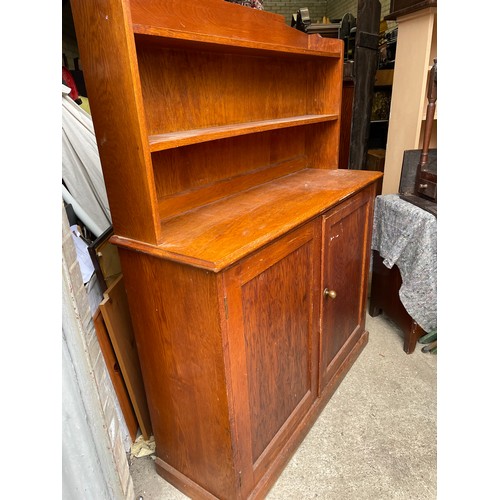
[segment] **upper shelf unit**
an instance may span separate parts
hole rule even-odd
[[[286,25],[284,17],[221,0],[198,2],[170,0],[166,3],[155,0],[72,0],[72,8],[99,151],[116,237],[159,247],[168,240],[167,221],[266,183],[281,183],[287,175],[307,168],[337,169],[343,63],[343,41],[303,33]]]

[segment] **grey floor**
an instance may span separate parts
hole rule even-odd
[[[300,499],[371,500],[399,499],[404,500],[429,500],[437,498],[437,427],[436,423],[437,405],[437,355],[422,353],[420,344],[411,356],[404,353],[401,331],[383,316],[372,318],[367,314],[367,328],[370,333],[369,342],[267,496],[268,500]],[[137,458],[131,457],[131,471],[137,499],[140,495],[145,500],[180,500],[188,498],[156,474],[152,457]]]

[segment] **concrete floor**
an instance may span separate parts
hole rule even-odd
[[[437,424],[437,385],[436,381],[437,355],[421,352],[419,343],[413,355],[404,354],[401,331],[382,316],[373,319],[367,314],[367,328],[370,333],[368,344],[308,434],[267,496],[268,500],[330,499],[341,500],[386,500],[390,499],[411,500],[434,500],[437,496]],[[188,498],[155,473],[154,460],[150,457],[131,458],[131,472],[137,497],[142,496],[144,500],[182,500]]]

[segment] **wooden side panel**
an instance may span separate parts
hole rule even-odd
[[[92,117],[102,166],[115,234],[156,244],[159,231],[159,219],[156,210],[156,198],[144,116],[133,34],[131,29],[128,3],[117,0],[70,0],[89,100],[92,111]]]
[[[365,310],[367,286],[367,274],[370,256],[371,230],[371,217],[373,201],[373,185],[347,202],[332,211],[323,218],[324,238],[323,271],[323,289],[333,290],[336,294],[335,299],[323,294],[322,305],[321,346],[321,387],[325,386],[363,333],[365,322]]]
[[[130,316],[128,303],[122,276],[119,276],[104,294],[104,300],[99,305],[116,355],[127,387],[128,392],[138,420],[144,439],[148,440],[151,434],[151,422],[137,350]]]
[[[328,123],[315,124],[308,127],[306,135],[306,149],[309,167],[319,169],[338,169],[338,163],[340,122],[337,121]]]
[[[255,483],[264,475],[313,403],[317,393],[317,348],[319,326],[317,321],[319,292],[317,288],[320,258],[319,233],[319,220],[295,231],[231,269],[227,272],[228,294],[228,314],[231,336],[229,342],[233,351],[245,351],[238,371],[233,371],[236,386],[246,389],[249,399],[237,406],[236,417],[241,427],[238,441],[243,451],[245,474],[252,476]],[[246,394],[239,394],[240,399]]]
[[[340,114],[341,110],[341,98],[340,98],[342,86],[343,66],[341,61],[335,60],[323,59],[316,61],[310,61],[304,66],[307,76],[307,90],[308,112],[312,114]]]
[[[329,60],[318,62],[308,62],[308,81],[307,92],[310,97],[309,108],[311,113],[333,113],[339,115],[339,119],[332,123],[317,124],[309,127],[306,139],[307,153],[312,168],[338,169],[340,129],[341,119],[341,99],[343,67],[341,61]]]
[[[120,249],[120,256],[150,410],[158,457],[157,472],[180,487],[191,479],[198,484],[198,490],[190,492],[198,497],[200,488],[219,498],[234,498],[236,480],[233,463],[228,402],[224,372],[223,347],[217,293],[216,274],[159,259],[143,254]],[[178,483],[182,477],[186,478],[183,484]]]

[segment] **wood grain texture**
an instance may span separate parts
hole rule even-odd
[[[106,327],[101,311],[98,309],[93,317],[93,321],[95,326],[96,334],[114,389],[124,417],[125,422],[131,438],[134,442],[136,437],[139,426],[125,383],[122,372]]]
[[[312,169],[305,169],[265,184],[249,189],[238,194],[167,220],[163,224],[163,244],[157,247],[148,246],[141,243],[114,236],[112,241],[118,245],[154,253],[165,258],[186,262],[204,268],[218,271],[225,268],[293,228],[309,220],[351,196],[358,190],[369,185],[381,176],[380,172]]]
[[[155,437],[157,456],[180,474],[192,478],[205,490],[220,498],[233,498],[236,486],[236,473],[234,469],[221,330],[221,319],[219,313],[216,275],[142,254],[120,249],[120,257],[130,300],[130,311],[134,322],[138,350],[143,363],[143,374]]]
[[[152,154],[155,170],[155,180],[160,204],[170,197],[185,198],[187,211],[194,207],[187,197],[191,192],[205,188],[206,196],[209,196],[210,188],[215,184],[223,182],[231,182],[245,175],[253,176],[254,173],[268,169],[272,172],[277,164],[299,160],[303,169],[308,164],[305,155],[305,127],[295,127],[291,129],[285,129],[237,137],[178,148]],[[272,175],[268,180],[282,176],[281,171]],[[233,190],[227,188],[226,196],[233,194]],[[203,205],[203,200],[199,200],[197,206]],[[217,198],[225,197],[219,194]],[[178,206],[182,210],[182,203]]]
[[[312,335],[310,306],[313,288],[311,258],[311,249],[309,245],[295,252],[260,274],[243,286],[242,295],[246,349],[252,427],[253,461],[257,461],[286,421],[306,396],[311,402],[311,371],[309,354],[312,349],[311,342]],[[303,269],[302,273],[294,274],[293,269]]]
[[[323,290],[328,289],[337,292],[334,299],[323,295],[322,305],[321,346],[321,360],[322,386],[326,385],[330,377],[337,371],[342,359],[349,351],[364,330],[364,319],[366,299],[365,271],[370,249],[367,239],[367,229],[373,196],[368,190],[355,196],[339,210],[334,210],[323,217],[325,245],[323,256]]]
[[[368,332],[364,331],[361,335],[341,364],[338,370],[330,380],[328,384],[318,396],[305,418],[296,426],[291,437],[283,446],[280,453],[271,464],[263,476],[255,486],[247,500],[264,500],[268,492],[295,452],[306,436],[328,402],[368,342]]]
[[[214,166],[208,177],[186,176],[176,168],[171,176],[163,166],[167,157],[150,155],[160,151],[206,142],[216,149],[218,141],[243,135],[259,136],[267,132],[281,142],[286,133],[275,135],[280,130],[291,127],[308,158],[306,165],[324,168],[335,168],[339,126],[314,127],[311,134],[299,129],[319,123],[337,123],[340,111],[338,100],[334,98],[340,85],[342,41],[306,35],[286,25],[280,16],[248,9],[219,0],[206,4],[172,1],[167,6],[153,1],[127,3],[117,0],[73,1],[75,22],[101,158],[116,235],[154,245],[161,241],[160,219],[194,207],[194,203],[203,203],[197,196],[176,197],[171,210],[164,198],[180,192],[169,188],[170,180],[176,177],[191,181],[179,191],[198,189],[203,178],[209,186],[214,180]],[[283,161],[286,157],[275,157],[276,148],[252,138],[250,149],[263,148],[261,155],[267,157],[267,165]],[[239,158],[234,158],[232,177],[247,164],[244,152],[251,150],[240,146]],[[204,163],[204,149],[192,149],[197,155],[189,154],[195,164]],[[240,24],[247,18],[253,20],[247,27]],[[293,139],[287,142],[295,150]],[[236,55],[231,48],[239,48]]]
[[[258,129],[287,125],[278,120],[295,117],[304,121],[308,115],[323,115],[328,113],[313,113],[307,109],[311,96],[303,92],[308,76],[301,64],[274,58],[261,58],[199,52],[159,49],[155,50],[138,47],[137,55],[141,77],[149,134],[153,136],[160,134],[159,141],[164,140],[166,147],[174,147],[190,141],[215,139],[244,132],[252,127],[248,122],[264,122],[252,125]],[[152,137],[153,149],[158,145]],[[288,84],[282,84],[285,77]]]
[[[203,142],[211,141],[248,134],[299,126],[309,124],[334,121],[338,119],[338,115],[329,114],[327,115],[308,115],[292,116],[288,118],[282,118],[270,119],[210,127],[154,135],[149,137],[150,147],[152,152]]]
[[[307,154],[310,160],[310,167],[317,168],[334,169],[338,167],[340,128],[342,121],[340,100],[343,76],[343,66],[340,62],[335,64],[327,61],[316,63],[309,61],[308,66],[308,94],[310,98],[309,106],[312,112],[320,114],[327,113],[333,113],[339,116],[339,120],[332,122],[327,122],[309,127],[306,139],[307,148]]]
[[[151,421],[135,339],[134,332],[130,316],[127,297],[122,276],[119,276],[104,294],[104,298],[99,307],[104,319],[123,377],[143,436],[146,441],[150,438],[152,431]]]
[[[167,9],[160,3],[154,0],[132,0],[130,2],[135,32],[156,35],[166,38],[175,38],[187,41],[205,42],[224,46],[241,47],[284,53],[305,54],[309,56],[320,55],[328,57],[340,57],[342,41],[334,39],[324,39],[318,36],[308,36],[297,30],[286,25],[283,16],[255,10],[245,10],[238,5],[227,3],[222,6],[222,0],[209,0],[202,3],[179,0],[170,0]],[[221,22],[220,16],[225,19]]]
[[[157,212],[152,170],[136,56],[128,3],[117,0],[72,0],[71,5],[82,65],[92,113],[92,117],[115,233],[155,244],[159,233],[159,218]]]
[[[367,250],[371,234],[371,207],[374,191],[373,181],[361,193],[348,197],[328,212],[324,226],[320,217],[289,232],[218,274],[139,252],[119,249],[131,301],[131,312],[137,327],[137,341],[141,358],[147,360],[144,375],[157,443],[158,472],[184,491],[199,498],[261,498],[286,462],[287,450],[296,446],[312,423],[332,385],[336,387],[367,338],[361,313],[366,300]],[[344,303],[333,314],[324,308],[322,288],[331,275],[340,283],[339,293],[345,293]],[[333,334],[334,355],[327,340],[319,343],[319,332]],[[340,226],[345,235],[332,246],[331,237]],[[327,268],[326,261],[334,266],[333,275]],[[318,381],[322,391],[318,397]]]
[[[164,219],[168,219],[203,205],[217,201],[232,195],[236,195],[242,191],[261,185],[297,171],[301,170],[306,167],[306,156],[300,155],[292,159],[274,164],[267,165],[245,173],[228,177],[212,183],[203,186],[197,189],[196,188],[165,197],[159,200],[159,208],[160,214]]]
[[[317,394],[318,310],[319,300],[318,284],[320,257],[320,222],[316,221],[290,233],[228,271],[224,276],[227,293],[229,331],[233,332],[228,342],[232,360],[239,359],[238,366],[244,368],[232,371],[233,382],[247,395],[241,402],[241,392],[235,405],[235,416],[240,425],[236,435],[245,460],[242,464],[244,473],[254,479],[252,485],[263,476],[293,432],[296,425],[305,417]]]
[[[98,128],[113,140],[102,156],[118,225],[112,238],[119,251],[156,443],[158,473],[193,498],[233,500],[264,497],[270,487],[369,338],[361,314],[364,305],[369,261],[365,252],[371,236],[373,186],[381,174],[376,172],[338,170],[343,50],[342,41],[307,35],[286,25],[283,17],[218,0],[169,0],[88,0],[74,0],[79,10],[80,37],[93,67],[88,76],[93,81]],[[333,280],[343,294],[338,307],[325,308],[322,288]],[[116,87],[124,102],[112,101],[109,89]],[[344,236],[331,245],[329,239],[342,229]],[[332,340],[322,339],[332,327]],[[91,37],[81,31],[89,26]]]

